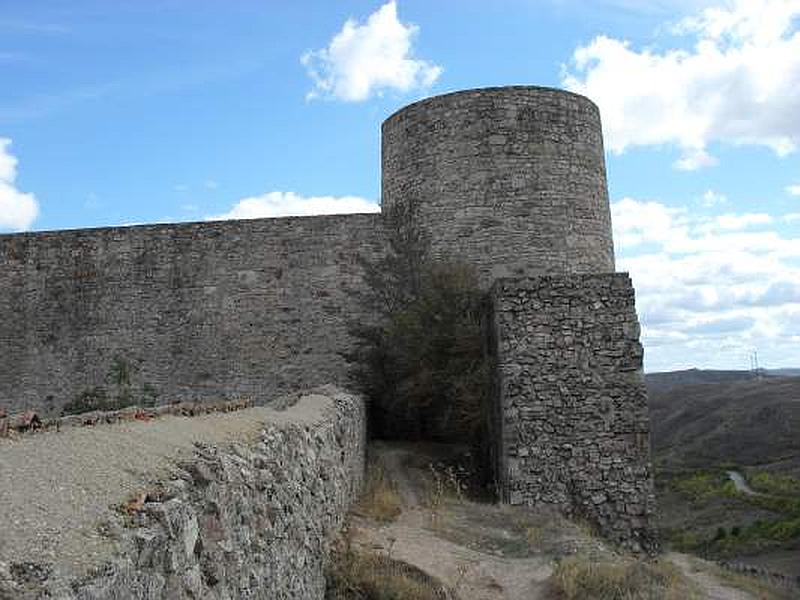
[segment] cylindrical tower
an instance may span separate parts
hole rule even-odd
[[[419,225],[428,232],[435,255],[462,259],[477,266],[484,286],[502,276],[611,272],[615,270],[600,117],[596,105],[584,97],[560,90],[522,86],[470,90],[442,95],[416,102],[391,115],[382,125],[382,204],[384,212],[394,204],[412,200],[418,203]]]

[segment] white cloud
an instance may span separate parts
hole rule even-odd
[[[689,171],[693,171],[708,167],[714,166],[718,163],[718,159],[710,154],[705,149],[696,149],[685,150],[682,156],[672,164],[674,167],[680,170]]]
[[[208,220],[247,219],[288,216],[300,216],[379,212],[380,208],[377,203],[360,197],[350,196],[335,197],[331,196],[303,197],[293,192],[272,191],[259,196],[245,198],[237,202],[229,212],[208,217]]]
[[[392,0],[370,15],[363,24],[353,19],[348,19],[326,48],[307,52],[300,58],[315,85],[307,98],[329,97],[352,102],[365,100],[385,89],[392,89],[404,92],[432,85],[443,72],[441,67],[426,61],[414,58],[412,52],[412,41],[420,29],[415,25],[401,23],[398,18],[396,2]]]
[[[15,185],[18,160],[9,152],[8,148],[11,144],[11,140],[7,138],[0,138],[0,230],[22,231],[30,227],[38,215],[39,211],[38,202],[33,194],[20,192]]]
[[[757,346],[767,366],[787,366],[800,363],[800,349],[791,339],[800,329],[800,232],[782,234],[769,228],[779,221],[791,222],[793,213],[777,218],[765,213],[727,213],[707,217],[693,216],[684,208],[669,207],[659,202],[625,198],[611,204],[618,269],[630,272],[637,292],[637,306],[643,325],[643,336],[648,371],[694,366],[703,367],[747,368],[747,354]]]
[[[674,30],[692,44],[689,49],[635,49],[626,41],[601,35],[574,51],[571,64],[563,73],[563,83],[567,88],[590,97],[600,106],[607,143],[612,151],[620,153],[632,146],[676,144],[683,153],[675,165],[679,169],[696,169],[716,164],[716,159],[706,149],[711,142],[767,146],[780,156],[794,152],[800,143],[800,93],[800,32],[798,28],[800,0],[734,0],[723,7],[707,8],[693,18],[684,20]]]
[[[727,203],[727,195],[719,193],[712,190],[707,190],[703,195],[701,199],[702,204],[707,207],[712,207],[718,205]]]
[[[621,201],[612,203],[611,210],[615,242],[620,249],[635,247],[645,243],[666,244],[680,232],[683,238],[687,233],[679,227],[685,210],[672,208],[657,202],[643,202],[624,197]]]
[[[749,213],[740,215],[734,214],[726,214],[716,217],[714,225],[720,229],[725,230],[739,230],[758,225],[762,225],[771,223],[773,219],[770,215],[763,213]]]
[[[785,189],[787,193],[793,196],[800,196],[800,184],[794,184],[786,187]]]

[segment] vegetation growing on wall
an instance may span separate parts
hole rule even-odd
[[[112,360],[106,378],[107,388],[104,384],[84,389],[62,408],[63,415],[84,413],[94,411],[109,411],[118,410],[137,404],[143,407],[152,407],[157,404],[158,392],[152,385],[146,382],[140,386],[136,385],[135,378],[136,366],[121,356],[115,356]]]
[[[482,437],[488,393],[488,370],[483,350],[482,319],[483,298],[475,270],[467,264],[432,257],[426,235],[416,226],[416,203],[395,204],[386,214],[388,250],[380,260],[362,263],[368,290],[360,298],[378,317],[374,323],[355,323],[350,329],[357,342],[354,351],[347,355],[353,366],[351,373],[356,385],[371,398],[370,422],[375,436],[388,438],[430,439],[452,441],[472,441]]]

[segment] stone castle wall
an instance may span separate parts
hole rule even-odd
[[[592,102],[581,96],[553,89],[530,87],[506,87],[464,91],[426,99],[401,109],[384,122],[382,132],[382,183],[384,208],[412,200],[419,204],[419,224],[430,233],[434,251],[477,265],[487,288],[499,277],[614,271],[614,262],[604,156],[599,111]]]
[[[42,578],[19,577],[25,571],[0,561],[0,598],[22,600],[45,598],[56,600],[174,600],[204,599],[323,600],[325,591],[325,572],[330,546],[361,486],[365,459],[366,419],[364,399],[328,385],[303,395],[297,407],[290,407],[283,422],[268,422],[254,438],[219,444],[199,443],[192,457],[181,461],[180,477],[161,483],[162,495],[146,502],[133,516],[110,511],[104,529],[115,542],[115,550],[100,567],[83,574],[66,576],[57,570],[39,568],[36,572],[49,574]],[[320,405],[320,414],[310,419],[305,413]],[[63,476],[81,477],[79,472],[56,474],[56,480]]]
[[[634,550],[654,550],[650,520],[656,507],[650,462],[648,406],[642,371],[642,353],[632,285],[626,273],[499,280],[492,290],[492,316],[495,404],[493,435],[498,439],[497,474],[505,500],[513,504],[548,505],[588,519],[610,538]]]
[[[646,544],[646,525],[652,506],[646,403],[632,290],[626,276],[614,275],[614,259],[600,119],[596,105],[581,96],[547,88],[509,87],[458,92],[417,102],[390,116],[382,126],[382,200],[384,211],[409,200],[418,205],[417,224],[428,233],[435,253],[476,265],[485,289],[506,276],[494,288],[498,381],[498,464],[509,501],[547,504],[587,514],[615,539],[629,545]],[[386,250],[382,215],[351,215],[148,226],[0,236],[0,409],[36,408],[48,415],[84,394],[156,396],[158,402],[271,397],[312,385],[345,381],[348,369],[341,353],[348,348],[347,321],[372,318],[348,291],[364,288],[358,257],[373,258]]]
[[[37,233],[0,236],[0,407],[12,412],[32,408],[49,415],[57,413],[64,404],[99,388],[111,398],[123,392],[114,372],[115,363],[129,370],[130,392],[138,402],[155,395],[158,402],[252,398],[257,401],[309,386],[345,381],[346,367],[339,351],[347,347],[346,321],[359,318],[360,306],[348,292],[363,285],[357,257],[374,257],[383,247],[380,215],[348,215],[182,224]]]

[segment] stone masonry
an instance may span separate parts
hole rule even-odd
[[[110,377],[115,360],[129,366],[133,400],[142,403],[147,392],[158,402],[252,399],[258,403],[304,387],[346,381],[346,362],[339,353],[347,344],[347,320],[358,318],[361,308],[349,292],[363,285],[357,257],[371,258],[383,247],[380,215],[369,214],[143,226],[23,234],[0,236],[0,407],[10,412],[32,409],[51,417],[76,396],[98,388],[112,397],[117,391]]]
[[[364,399],[329,385],[304,393],[296,406],[289,407],[284,420],[266,423],[252,438],[217,444],[198,442],[191,457],[180,460],[179,476],[159,484],[160,492],[145,502],[132,516],[110,511],[101,531],[114,545],[103,563],[85,573],[66,573],[47,563],[45,556],[34,556],[34,562],[14,563],[21,558],[12,552],[13,537],[0,555],[0,600],[30,600],[44,598],[55,600],[226,600],[245,598],[256,600],[323,600],[325,593],[325,570],[331,544],[360,488],[364,471],[366,422]],[[79,455],[70,469],[51,475],[57,484],[67,478],[81,478]],[[38,519],[46,523],[52,515],[38,513]],[[40,473],[26,473],[21,477],[40,477]],[[311,417],[300,415],[313,409]]]
[[[384,122],[382,130],[382,190],[384,207],[413,200],[419,203],[419,225],[430,233],[434,253],[475,263],[487,288],[499,277],[614,271],[614,261],[600,116],[597,107],[585,97],[557,90],[518,86],[476,90],[446,94],[417,102],[396,112]]]
[[[351,292],[363,286],[359,258],[375,258],[385,247],[382,215],[369,214],[172,224],[0,235],[0,407],[12,412],[33,409],[52,417],[68,402],[87,394],[115,395],[112,369],[123,364],[130,372],[131,392],[139,402],[149,399],[157,402],[252,399],[256,402],[311,385],[346,382],[347,365],[341,354],[349,348],[347,321],[369,319]],[[388,207],[412,197],[420,202],[419,226],[428,231],[435,251],[477,265],[486,290],[498,276],[613,272],[614,262],[599,109],[585,97],[553,89],[519,86],[452,93],[417,102],[391,115],[382,126],[382,205]]]
[[[493,432],[498,440],[497,475],[506,501],[512,504],[556,506],[564,512],[586,518],[611,539],[631,549],[651,551],[655,548],[650,522],[655,506],[650,457],[647,397],[642,372],[642,351],[631,283],[626,273],[595,275],[549,276],[528,279],[498,280],[492,291],[492,347],[495,364],[495,410]]]
[[[496,447],[499,476],[508,501],[553,504],[591,518],[613,538],[632,547],[648,545],[647,520],[653,509],[649,458],[646,397],[641,379],[641,349],[630,281],[615,271],[600,114],[591,100],[562,90],[514,86],[456,92],[416,102],[389,116],[382,128],[382,208],[414,201],[418,227],[428,233],[435,254],[476,265],[484,290],[492,289],[497,366]],[[347,381],[348,322],[375,318],[352,294],[365,286],[359,259],[379,257],[386,249],[384,219],[376,214],[157,225],[0,236],[0,410],[34,409],[53,417],[66,403],[94,394],[127,394],[156,403],[250,399],[255,403],[313,385]],[[130,380],[121,391],[120,372]]]

